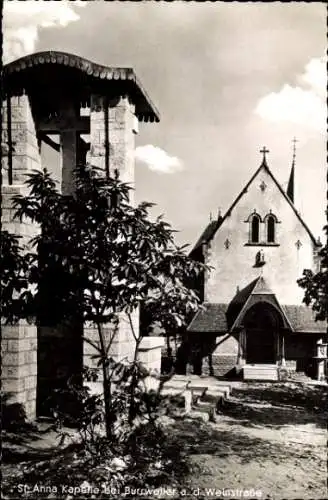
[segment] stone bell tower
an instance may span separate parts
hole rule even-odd
[[[4,66],[4,99],[2,105],[2,143],[3,147],[2,168],[2,228],[23,237],[23,244],[40,229],[30,222],[13,220],[12,195],[27,192],[24,184],[25,174],[33,170],[42,168],[41,147],[44,142],[60,154],[61,168],[60,180],[62,193],[70,194],[74,193],[74,168],[78,162],[88,162],[103,169],[104,175],[109,176],[117,169],[122,180],[134,184],[134,161],[135,135],[138,131],[138,121],[159,122],[159,115],[132,69],[107,67],[99,65],[74,55],[53,51],[31,54]],[[82,344],[82,330],[78,334],[75,328],[51,328],[47,325],[35,326],[23,322],[14,326],[2,326],[2,378],[3,390],[11,394],[13,402],[23,403],[28,417],[33,418],[36,412],[37,389],[39,398],[44,399],[52,388],[56,388],[68,377],[90,361],[92,352]],[[123,321],[113,346],[113,355],[120,357],[130,357],[133,350],[133,339]],[[92,325],[84,325],[84,335],[95,337],[96,333]],[[136,313],[135,328],[139,332],[138,317]],[[58,140],[53,139],[54,134]]]

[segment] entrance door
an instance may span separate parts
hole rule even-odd
[[[277,359],[277,340],[280,322],[279,314],[274,307],[267,303],[258,303],[250,308],[245,315],[244,324],[246,332],[246,362],[252,364],[274,364]]]
[[[258,329],[254,328],[252,329],[247,329],[246,334],[246,355],[247,363],[254,364],[259,364],[263,363],[268,364],[272,364],[276,362],[275,336],[274,331],[270,330]]]

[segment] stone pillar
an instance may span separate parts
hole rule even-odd
[[[120,96],[115,98],[109,99],[103,96],[91,95],[90,122],[90,151],[88,157],[88,161],[93,165],[103,169],[104,173],[113,176],[116,169],[119,172],[120,178],[123,182],[134,184],[135,172],[135,135],[138,131],[138,121],[135,115],[135,107],[130,101],[129,96]],[[131,202],[133,202],[133,192],[130,192]]]
[[[137,120],[135,114],[135,107],[130,101],[129,96],[120,96],[109,99],[105,96],[92,95],[90,110],[90,150],[87,156],[87,161],[92,165],[102,169],[105,175],[114,176],[115,170],[119,172],[120,178],[123,182],[134,183],[134,165],[135,135],[137,131]],[[119,326],[110,350],[108,354],[118,360],[126,359],[130,361],[134,358],[135,340],[129,320],[123,313],[119,321]],[[132,312],[132,323],[135,335],[139,337],[139,310]],[[84,359],[90,365],[90,348],[85,344],[84,350],[85,354]],[[85,337],[92,332],[92,328],[85,328]],[[130,192],[130,202],[133,203],[133,192]],[[112,331],[109,325],[108,332]],[[94,329],[93,335],[97,335]]]
[[[327,375],[325,372],[325,365],[327,358],[327,344],[323,343],[323,339],[319,339],[316,344],[317,352],[316,354],[317,370],[316,376],[318,381],[323,381],[325,380]]]
[[[39,230],[37,225],[25,220],[14,220],[14,211],[12,205],[12,195],[25,194],[27,189],[23,184],[26,174],[33,169],[40,169],[41,161],[36,133],[28,96],[23,95],[18,97],[13,97],[3,105],[3,142],[7,142],[10,136],[13,148],[11,160],[8,155],[3,158],[3,162],[7,162],[5,169],[12,162],[12,179],[5,178],[1,189],[2,193],[2,229],[22,237],[20,243],[22,247],[26,247],[30,238],[36,236]],[[23,405],[28,418],[33,419],[36,415],[37,360],[37,327],[22,321],[17,325],[11,326],[4,324],[6,319],[2,318],[2,341],[1,345],[2,355],[2,387],[4,392],[10,394],[9,403],[19,403]],[[13,180],[10,186],[8,180]],[[7,126],[11,124],[11,131]]]
[[[2,359],[2,391],[9,395],[9,404],[14,403],[19,403],[25,408],[26,416],[30,419],[34,419],[36,415],[36,399],[37,377],[37,330],[35,326],[28,325],[21,322],[21,324],[13,326],[2,325],[2,339],[1,343]]]
[[[15,96],[3,103],[2,117],[3,123],[2,141],[9,150],[12,145],[12,184],[22,184],[26,178],[25,174],[33,169],[39,169],[41,164],[39,147],[36,134],[34,122],[30,105],[29,99],[27,95]],[[5,171],[8,167],[10,151],[7,151],[3,160]],[[11,132],[8,128],[8,123],[11,124]],[[12,144],[7,144],[10,138]],[[8,178],[4,181],[8,184]]]
[[[163,337],[145,337],[141,340],[138,352],[138,359],[150,373],[150,376],[145,379],[145,385],[148,390],[157,390],[159,383],[159,378],[161,371],[161,355],[162,347],[164,346],[165,340]]]

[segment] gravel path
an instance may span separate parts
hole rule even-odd
[[[222,411],[217,423],[202,424],[198,421],[188,420],[175,425],[174,432],[188,449],[188,459],[192,469],[183,486],[190,489],[192,498],[261,498],[278,500],[287,499],[327,499],[327,455],[326,406],[327,388],[295,384],[275,385],[249,383],[234,391],[232,397]]]

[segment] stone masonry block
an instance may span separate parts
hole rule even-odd
[[[7,352],[8,350],[8,342],[7,340],[3,340],[2,338],[1,343],[1,352]]]
[[[37,377],[34,375],[30,375],[24,379],[25,381],[25,388],[29,390],[36,388],[37,384]]]
[[[84,355],[93,355],[97,353],[98,352],[97,349],[90,344],[86,341],[84,341]]]
[[[35,400],[26,401],[25,406],[24,404],[25,408],[26,415],[28,419],[32,420],[35,418],[36,414],[36,400],[34,399]]]
[[[38,342],[37,343],[37,338],[27,338],[26,341],[28,345],[28,350],[35,351],[37,350]]]
[[[16,373],[17,378],[18,377],[25,378],[31,375],[31,367],[34,366],[38,367],[37,366],[36,362],[35,364],[25,364],[19,367]]]
[[[2,221],[2,229],[15,234],[21,236],[22,234],[20,230],[21,228],[21,224],[18,222],[7,222],[3,220]]]
[[[31,363],[28,367],[29,374],[32,375],[37,375],[38,371],[38,367],[36,363],[32,364]]]
[[[2,391],[6,393],[17,393],[21,392],[25,390],[25,380],[22,378],[15,378],[13,379],[9,378],[5,378],[7,379],[2,379],[1,383],[2,385]]]
[[[84,359],[83,363],[85,367],[86,366],[90,368],[98,368],[98,363],[97,359],[93,358],[90,356],[86,355],[85,357],[84,355]]]
[[[27,326],[26,324],[24,327],[24,334],[25,338],[33,339],[37,339],[37,327],[32,325]]]
[[[16,170],[14,166],[14,162],[13,161],[13,166],[14,168],[12,176],[13,182],[16,183],[20,184],[25,182],[26,178],[25,170]]]
[[[34,351],[26,351],[22,353],[25,357],[24,356],[25,362],[26,364],[33,363],[37,363],[37,352],[36,350]]]
[[[5,209],[3,209],[2,212],[1,217],[2,223],[6,222],[9,223],[13,221],[14,220],[15,210]]]
[[[24,105],[18,106],[12,105],[11,108],[11,121],[14,122],[27,122],[28,118],[27,111],[26,107]],[[6,123],[8,122],[8,117],[7,108],[5,105],[5,110],[2,116],[3,116],[3,122]]]
[[[12,161],[13,163],[13,170],[16,171],[22,170],[23,171],[25,170],[26,172],[28,165],[28,158],[24,153],[24,151],[13,155]]]
[[[25,357],[26,353],[24,352],[18,352],[14,353],[4,352],[2,356],[2,365],[4,366],[8,366],[17,367],[25,364]]]
[[[20,340],[8,340],[7,348],[8,352],[19,352],[28,351],[30,347],[29,342],[27,339],[22,339]]]
[[[30,400],[34,401],[36,397],[36,392],[35,388],[26,390],[26,401],[32,401]]]
[[[4,366],[3,364],[1,371],[1,378],[5,379],[6,378],[15,378],[18,370],[17,371],[17,367],[9,366]]]

